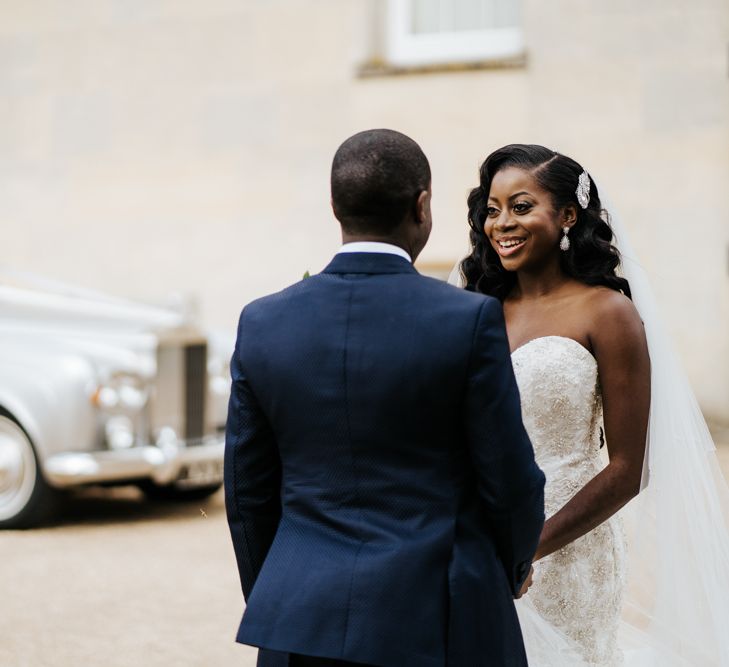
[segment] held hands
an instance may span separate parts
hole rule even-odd
[[[519,592],[515,597],[515,599],[520,599],[524,595],[525,595],[533,583],[534,567],[531,565],[529,573],[521,588]]]

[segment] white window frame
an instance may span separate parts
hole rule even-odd
[[[413,18],[412,14],[413,4],[411,0],[387,0],[386,7],[385,54],[388,64],[399,67],[410,67],[481,62],[512,58],[522,55],[524,51],[523,33],[520,27],[418,34],[412,33]]]

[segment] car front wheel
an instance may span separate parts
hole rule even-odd
[[[55,492],[47,484],[43,478],[32,442],[25,431],[9,413],[0,408],[0,529],[29,527],[35,525],[48,517],[53,509]]]

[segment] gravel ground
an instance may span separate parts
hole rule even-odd
[[[217,493],[207,501],[175,505],[149,502],[133,489],[91,490],[73,499],[55,526],[29,531],[8,531],[0,534],[0,667],[254,667],[255,650],[233,643],[243,602],[225,519],[222,493]],[[729,478],[729,431],[715,431],[724,472]]]
[[[254,667],[255,650],[233,643],[243,605],[235,562],[225,520],[222,492],[203,502],[172,505],[148,502],[133,489],[92,491],[72,501],[55,526],[29,531],[10,531],[0,534],[0,667],[228,667]]]

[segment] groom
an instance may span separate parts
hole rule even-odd
[[[323,272],[247,306],[242,312],[231,370],[233,380],[227,427],[225,461],[226,509],[247,607],[236,640],[262,648],[258,665],[429,667],[526,665],[526,659],[513,602],[525,585],[542,526],[544,480],[523,427],[500,303],[419,275],[412,264],[427,242],[431,229],[430,165],[417,143],[392,130],[371,130],[354,135],[341,145],[334,158],[331,176],[332,207],[342,227],[343,247]]]

